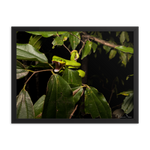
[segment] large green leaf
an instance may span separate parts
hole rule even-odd
[[[16,78],[19,79],[24,77],[30,72],[26,70],[24,65],[20,62],[17,60],[16,67]]]
[[[73,33],[69,35],[69,40],[73,51],[74,50],[75,50],[77,46],[80,42],[79,38],[80,40],[81,38],[79,32],[74,32],[76,31],[70,33]],[[72,34],[73,34],[73,35],[72,36]],[[75,36],[74,37],[74,35],[75,35]],[[77,39],[77,37],[78,37],[78,38]]]
[[[92,118],[100,117],[101,118],[111,118],[112,116],[111,110],[108,103],[107,102],[104,96],[102,95],[104,94],[99,93],[98,90],[93,87],[88,87],[87,89],[86,87],[85,94],[85,113],[87,114],[91,114]]]
[[[82,59],[87,56],[90,52],[92,47],[92,42],[91,41],[87,41],[84,48],[83,47],[82,54],[82,58],[80,59]]]
[[[44,106],[42,116],[42,118],[69,118],[69,117],[72,112],[74,108],[74,104],[72,90],[67,82],[60,76],[56,74],[54,75],[52,75],[49,80],[47,86],[47,91]]]
[[[18,44],[17,42],[17,59],[23,60],[38,61],[42,62],[43,63],[47,63],[48,61],[48,60],[44,53],[39,52],[38,50],[31,45],[29,44]]]
[[[17,101],[16,105],[17,111],[17,118],[20,119],[28,119],[35,118],[35,116],[33,104],[31,99],[28,93],[25,89],[22,89],[22,90],[17,97]]]
[[[82,85],[82,79],[79,75],[79,72],[77,70],[73,70],[69,69],[66,67],[64,71],[62,76],[63,78],[64,79],[69,83],[71,87],[76,87]]]
[[[119,46],[115,47],[116,49],[126,53],[130,53],[133,54],[134,52],[133,48],[131,47]]]
[[[123,109],[125,113],[128,114],[132,111],[134,107],[133,98],[133,92],[129,92],[131,93],[125,98],[121,107],[122,111]]]
[[[34,105],[34,109],[35,115],[36,117],[42,113],[44,104],[45,96],[44,94],[43,96],[42,96],[38,99]]]
[[[50,37],[54,35],[57,35],[57,32],[55,31],[25,31],[28,33],[36,35],[41,35],[46,38]]]

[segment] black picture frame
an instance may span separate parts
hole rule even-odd
[[[139,123],[139,109],[138,103],[139,105],[138,98],[138,86],[138,72],[139,62],[138,58],[139,52],[138,42],[139,34],[139,27],[137,26],[127,26],[105,27],[107,26],[101,27],[31,27],[27,26],[23,27],[12,26],[11,29],[11,45],[12,49],[11,56],[11,63],[12,61],[11,68],[11,73],[12,71],[11,78],[11,97],[12,95],[11,104],[11,123]],[[16,116],[16,86],[17,88],[16,79],[16,32],[19,31],[132,31],[134,34],[134,60],[134,111],[134,115],[133,119],[17,119]]]

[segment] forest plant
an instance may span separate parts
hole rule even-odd
[[[113,40],[108,41],[102,40],[102,34],[99,32],[87,32],[52,31],[26,31],[26,33],[31,34],[29,42],[25,44],[17,43],[16,46],[17,53],[16,74],[17,80],[27,76],[30,71],[33,74],[28,78],[24,84],[23,88],[17,96],[16,109],[17,107],[17,118],[20,119],[24,118],[28,119],[33,118],[66,118],[70,119],[73,117],[79,118],[84,118],[87,114],[91,116],[91,118],[112,118],[112,110],[109,104],[111,102],[105,98],[103,94],[98,91],[97,89],[82,82],[82,80],[86,74],[86,70],[80,69],[81,65],[78,61],[80,59],[82,60],[91,54],[92,48],[94,54],[98,50],[98,46],[102,44],[106,54],[109,53],[109,59],[113,59],[117,53],[119,54],[121,63],[124,67],[132,56],[134,52],[132,43],[128,43],[129,41],[129,37],[128,32],[123,31],[121,32],[116,32],[116,37],[119,37],[121,45],[117,45],[115,41]],[[46,93],[39,98],[34,104],[34,105],[28,92],[26,89],[26,85],[33,75],[42,72],[46,72],[48,71],[52,73],[48,81]],[[70,54],[70,59],[63,58],[55,55],[52,56],[51,62],[47,61],[50,59],[42,52],[39,52],[42,44],[42,38],[48,38],[53,37],[52,45],[52,49],[54,49],[58,46],[61,47],[65,47]],[[119,93],[126,96],[127,96],[121,106],[122,110],[127,114],[131,112],[133,108],[133,91]],[[35,61],[37,65],[24,65],[23,60],[28,61]],[[65,41],[66,42],[70,43],[70,47],[65,45]],[[80,43],[81,47],[78,51],[77,49]],[[75,115],[75,113],[79,108],[79,113]],[[38,71],[33,69],[38,68]],[[70,48],[73,50],[71,52]]]

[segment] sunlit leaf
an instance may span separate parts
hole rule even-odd
[[[125,91],[121,92],[117,95],[120,95],[129,96],[129,94],[133,93],[133,91]]]
[[[69,32],[67,31],[58,31],[58,34],[61,35]]]

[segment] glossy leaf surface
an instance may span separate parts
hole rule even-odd
[[[35,117],[42,113],[45,99],[45,95],[42,96],[38,99],[34,105],[34,107]]]
[[[67,82],[60,76],[56,74],[54,75],[52,75],[49,80],[47,86],[47,91],[44,106],[42,116],[42,118],[69,118],[69,117],[72,112],[74,108],[74,104],[72,90]]]
[[[57,35],[57,32],[55,31],[25,31],[28,33],[36,35],[41,35],[46,38],[50,37],[54,35]]]
[[[119,46],[114,48],[116,48],[116,49],[126,53],[130,53],[133,54],[134,52],[133,48],[131,47]]]
[[[47,63],[48,61],[48,60],[44,53],[39,52],[38,50],[31,45],[29,44],[17,44],[17,59],[22,60],[38,61],[39,61],[43,63]]]
[[[79,38],[80,40],[81,38],[79,32],[74,32],[76,31],[70,33],[73,33],[69,35],[69,40],[73,51],[74,50],[75,50],[77,46],[80,42]],[[73,34],[73,35],[72,36],[72,34]],[[75,35],[75,36],[74,37],[74,35]],[[77,39],[77,37],[78,37],[78,38]]]
[[[91,41],[87,41],[82,51],[82,58],[80,59],[82,59],[87,56],[90,52],[92,47],[92,42]]]
[[[82,85],[82,79],[79,75],[79,72],[77,70],[73,70],[66,68],[65,69],[62,76],[64,80],[65,80],[69,83],[71,87],[76,87]]]
[[[19,79],[24,77],[30,72],[28,71],[27,71],[22,63],[17,60],[16,65],[17,65],[16,68],[16,78]]]
[[[104,94],[99,93],[98,90],[93,87],[89,87],[91,88],[86,88],[85,93],[85,113],[87,114],[91,114],[92,118],[100,117],[101,118],[110,118],[112,117],[111,110],[108,103],[107,102],[104,96],[102,95]]]
[[[17,111],[17,118],[20,119],[28,119],[35,118],[35,115],[32,101],[28,93],[25,89],[22,89],[22,90],[17,97],[17,101],[16,105]]]

